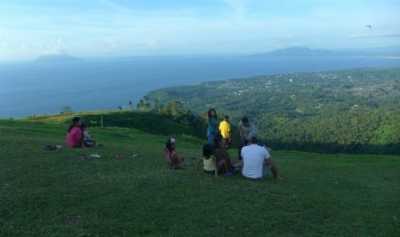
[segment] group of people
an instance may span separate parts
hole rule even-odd
[[[257,139],[257,134],[255,126],[251,123],[247,117],[243,117],[239,123],[238,127],[240,136],[240,143],[238,151],[238,158],[239,162],[233,163],[228,150],[232,143],[232,131],[229,116],[224,116],[223,120],[219,122],[216,110],[211,108],[208,113],[207,143],[203,147],[203,169],[206,174],[218,174],[228,176],[234,175],[239,170],[244,178],[260,180],[271,172],[274,179],[278,178],[278,171],[266,146],[260,143]],[[172,137],[167,140],[165,151],[165,157],[170,167],[174,169],[182,168],[184,160],[176,151],[176,139]]]
[[[240,142],[238,153],[238,163],[234,164],[232,162],[227,151],[232,143],[232,133],[231,124],[229,120],[229,116],[224,116],[224,119],[219,123],[216,109],[210,109],[208,112],[208,122],[207,137],[208,143],[203,148],[204,171],[209,172],[216,169],[220,174],[231,175],[236,170],[240,170],[243,176],[250,179],[260,179],[265,177],[270,170],[274,178],[278,178],[278,172],[276,167],[266,146],[258,143],[255,125],[251,123],[247,117],[243,117],[239,123],[238,130],[239,128]],[[215,164],[215,167],[210,167],[211,163]],[[211,160],[215,159],[215,162],[209,162]]]
[[[71,148],[79,148],[90,147],[94,147],[96,144],[95,140],[92,139],[87,128],[86,124],[82,122],[80,117],[75,117],[72,119],[72,123],[69,127],[67,131],[66,140],[66,145]]]
[[[266,146],[259,143],[257,139],[255,126],[251,123],[247,117],[242,118],[239,125],[240,142],[238,156],[238,162],[233,162],[228,151],[232,143],[232,130],[230,121],[228,116],[224,116],[223,120],[219,122],[216,110],[211,108],[208,113],[207,143],[203,147],[203,169],[206,174],[217,174],[227,176],[231,176],[240,171],[245,178],[254,179],[261,179],[271,172],[274,178],[278,178],[278,171]],[[96,143],[92,138],[89,133],[86,126],[79,117],[73,117],[71,126],[69,126],[66,138],[67,147],[74,148],[95,147]],[[164,151],[167,162],[171,169],[178,169],[183,168],[184,158],[177,153],[176,148],[176,138],[170,137],[166,143]]]

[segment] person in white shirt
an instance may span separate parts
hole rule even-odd
[[[250,140],[248,145],[242,148],[241,153],[243,166],[242,169],[242,175],[247,178],[252,179],[260,179],[264,177],[270,169],[275,180],[278,178],[278,172],[277,168],[272,160],[271,156],[266,148],[257,144],[257,139],[254,135]]]

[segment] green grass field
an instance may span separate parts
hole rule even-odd
[[[0,121],[0,236],[205,236],[400,236],[400,157],[390,156],[346,155],[328,155],[294,152],[274,151],[273,155],[285,179],[276,183],[271,179],[253,183],[240,177],[215,177],[204,175],[196,159],[200,158],[201,140],[187,136],[178,136],[178,150],[185,155],[188,164],[184,170],[174,171],[167,169],[162,154],[163,144],[166,139],[165,135],[149,134],[136,129],[118,128],[92,128],[92,135],[105,147],[92,149],[77,150],[45,151],[42,146],[49,144],[63,144],[66,124],[13,121]],[[101,159],[83,159],[82,157],[94,153],[101,154]],[[117,159],[118,153],[124,159]]]

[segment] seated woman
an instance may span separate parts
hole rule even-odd
[[[176,149],[176,139],[172,137],[170,137],[166,143],[166,146],[164,150],[165,158],[167,161],[170,169],[178,169],[183,168],[183,165],[184,159],[177,154]]]
[[[234,171],[234,166],[233,168],[229,153],[227,151],[224,140],[219,138],[218,137],[215,141],[216,146],[215,153],[216,163],[218,170],[218,174],[222,174],[226,176],[229,176],[233,175]]]
[[[81,127],[81,120],[79,117],[75,117],[72,119],[72,123],[69,128],[68,131],[66,138],[66,145],[71,148],[82,148],[83,146],[83,133]]]
[[[216,167],[215,163],[214,150],[214,146],[210,144],[205,144],[203,147],[203,168],[204,172],[208,174],[213,175],[215,174]]]
[[[93,137],[91,137],[87,128],[87,126],[84,122],[83,124],[82,122],[81,127],[83,138],[83,146],[86,147],[95,147],[96,145],[96,141],[91,138]]]

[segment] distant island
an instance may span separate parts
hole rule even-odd
[[[43,55],[39,57],[34,61],[36,62],[47,63],[51,63],[68,62],[72,62],[79,61],[82,59],[66,54],[50,54],[46,55]]]

